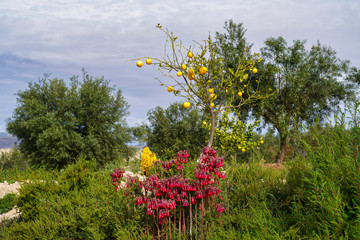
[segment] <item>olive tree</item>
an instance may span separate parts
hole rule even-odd
[[[83,80],[79,82],[78,77],[74,76],[70,79],[70,86],[66,85],[65,81],[57,78],[51,79],[46,75],[36,82],[29,82],[28,89],[17,92],[17,104],[12,117],[7,123],[7,131],[18,138],[20,142],[19,147],[21,151],[27,155],[33,164],[41,164],[53,168],[60,168],[73,161],[80,155],[92,159],[96,159],[101,165],[120,156],[128,157],[132,150],[125,144],[130,141],[125,119],[129,106],[122,95],[121,91],[109,86],[109,82],[102,77],[92,77],[83,71]]]

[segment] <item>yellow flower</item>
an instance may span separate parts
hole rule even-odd
[[[145,147],[141,156],[141,169],[146,172],[152,168],[153,168],[154,163],[159,160],[156,158],[156,154],[151,152],[149,148],[150,147]]]

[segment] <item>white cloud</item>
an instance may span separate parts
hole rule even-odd
[[[255,42],[255,48],[259,49],[266,38],[272,36],[284,36],[290,43],[294,39],[307,40],[310,45],[317,40],[333,47],[341,58],[350,59],[354,65],[360,66],[360,50],[357,46],[360,38],[360,0],[302,0],[261,0],[257,1],[221,0],[174,1],[158,0],[104,0],[100,1],[90,0],[20,0],[0,1],[0,33],[2,37],[0,44],[0,55],[6,53],[36,62],[37,65],[26,66],[16,63],[10,67],[1,69],[0,80],[15,79],[22,81],[35,80],[44,73],[51,72],[51,77],[62,77],[66,79],[75,73],[81,75],[82,66],[92,75],[99,76],[103,75],[123,90],[130,104],[133,118],[146,118],[146,111],[158,105],[167,106],[174,99],[167,95],[154,79],[157,69],[144,68],[140,70],[126,60],[144,56],[159,56],[163,49],[165,35],[154,26],[160,23],[182,39],[185,45],[190,44],[192,40],[200,41],[207,38],[209,33],[222,32],[225,20],[232,19],[236,22],[242,22],[247,30],[246,36],[249,42]],[[13,89],[0,90],[0,94],[14,100],[13,92],[25,86],[14,84]]]

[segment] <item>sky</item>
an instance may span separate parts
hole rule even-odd
[[[224,23],[231,19],[236,23],[242,23],[247,30],[245,36],[248,42],[254,44],[253,51],[259,51],[267,38],[283,36],[290,45],[293,40],[306,40],[309,47],[319,41],[323,44],[331,47],[336,51],[339,58],[350,60],[353,66],[360,67],[360,0],[260,0],[256,1],[240,0],[199,0],[195,1],[133,0],[0,0],[0,132],[5,131],[7,119],[11,118],[17,104],[16,93],[28,89],[28,82],[35,82],[45,74],[51,74],[50,78],[61,78],[67,81],[73,75],[82,75],[82,67],[92,76],[104,77],[117,89],[122,89],[123,95],[130,106],[127,122],[130,127],[146,121],[148,111],[158,106],[166,108],[173,102],[181,100],[166,91],[165,87],[160,86],[155,77],[162,77],[156,67],[148,66],[137,68],[134,61],[129,60],[146,56],[160,57],[163,51],[166,38],[164,33],[155,27],[159,23],[180,38],[185,46],[189,46],[208,38],[209,34],[214,37],[216,32],[224,33]],[[172,79],[162,79],[167,82]]]

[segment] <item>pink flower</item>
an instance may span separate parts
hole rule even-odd
[[[225,211],[224,205],[223,207],[221,204],[218,204],[216,208],[219,213],[221,213]]]

